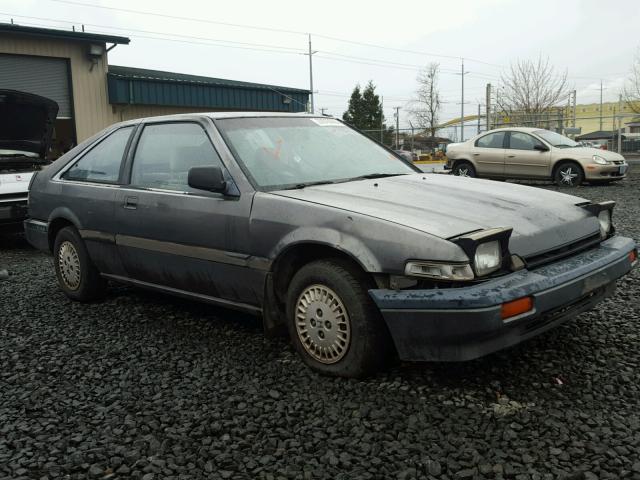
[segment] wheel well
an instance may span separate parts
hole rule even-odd
[[[50,251],[53,251],[56,236],[61,229],[70,226],[74,226],[72,222],[64,218],[57,218],[50,222],[48,229],[48,239],[49,247]]]
[[[335,258],[343,260],[348,262],[361,271],[366,273],[361,264],[348,254],[340,250],[326,245],[310,243],[306,243],[293,246],[282,253],[278,257],[275,261],[272,269],[274,293],[279,302],[285,302],[285,298],[288,286],[295,273],[303,266],[315,260]]]

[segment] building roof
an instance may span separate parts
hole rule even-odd
[[[615,136],[617,136],[617,132],[611,131],[603,131],[595,131],[583,135],[577,136],[574,138],[579,141],[582,140],[591,140],[610,139]]]
[[[293,112],[301,112],[306,110],[310,91],[303,89],[184,74],[179,73],[110,65],[107,76],[109,99],[110,104],[126,104],[207,108],[225,110],[243,110]]]
[[[5,33],[35,37],[50,38],[91,43],[92,42],[122,44],[130,44],[130,38],[118,36],[92,33],[69,30],[64,30],[35,27],[31,27],[7,23],[0,23],[0,34]]]
[[[239,81],[235,80],[217,78],[171,72],[146,69],[125,66],[109,65],[109,74],[120,77],[136,79],[186,83],[208,85],[225,86],[262,89],[309,94],[309,90],[281,86]]]

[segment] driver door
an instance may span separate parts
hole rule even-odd
[[[117,248],[129,278],[139,282],[169,289],[243,304],[258,305],[261,299],[266,272],[249,268],[249,223],[252,194],[233,196],[193,189],[187,183],[189,168],[216,164],[226,171],[202,124],[194,121],[147,123],[139,136],[131,162],[129,185],[119,191],[116,204]]]

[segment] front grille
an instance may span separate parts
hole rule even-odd
[[[594,235],[549,251],[527,257],[524,258],[528,269],[533,269],[575,254],[593,247],[599,244],[601,240],[599,234]]]

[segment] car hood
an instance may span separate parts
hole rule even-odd
[[[510,251],[526,257],[565,245],[599,232],[598,220],[584,209],[575,205],[588,202],[581,198],[542,189],[507,183],[443,175],[425,175],[417,174],[308,187],[295,190],[283,190],[271,193],[293,199],[332,207],[381,219],[425,232],[446,239],[474,231],[497,227],[512,227],[513,231],[510,243]]]
[[[58,110],[58,104],[53,100],[33,94],[11,90],[0,90],[0,150],[12,150],[35,153],[44,158],[50,145],[54,123]]]

